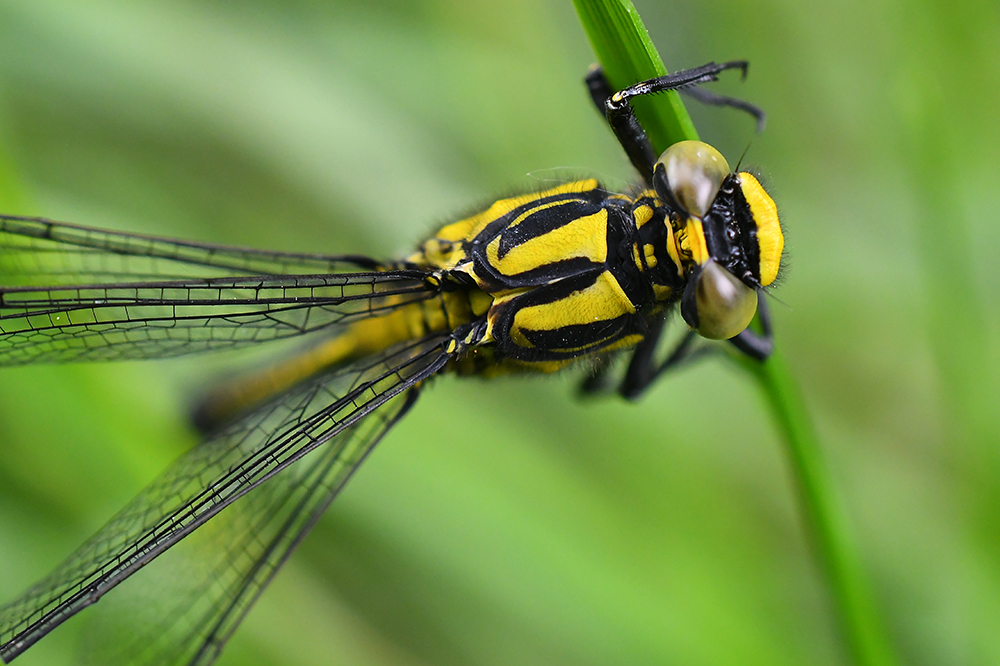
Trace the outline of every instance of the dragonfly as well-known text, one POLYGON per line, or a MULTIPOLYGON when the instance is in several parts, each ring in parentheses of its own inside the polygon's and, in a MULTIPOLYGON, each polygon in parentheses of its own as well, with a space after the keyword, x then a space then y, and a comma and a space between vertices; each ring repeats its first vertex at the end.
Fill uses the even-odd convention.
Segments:
POLYGON ((212 560, 191 575, 187 594, 161 620, 148 644, 128 647, 129 663, 211 664, 270 581, 383 436, 407 413, 431 378, 444 373, 481 377, 555 372, 572 365, 588 365, 584 391, 637 397, 660 376, 706 349, 697 339, 726 340, 740 353, 764 361, 774 346, 764 295, 778 280, 785 243, 775 204, 753 174, 731 169, 718 150, 700 141, 677 142, 657 157, 629 100, 676 89, 701 101, 748 111, 762 125, 765 114, 754 105, 698 88, 727 70, 747 71, 747 62, 735 61, 676 72, 615 91, 598 67, 585 78, 590 94, 642 179, 630 192, 611 192, 594 179, 576 180, 506 198, 439 229, 402 260, 383 262, 365 256, 275 252, 109 231, 37 218, 0 215, 0 365, 163 358, 301 337, 310 341, 298 354, 208 393, 192 419, 205 436, 45 578, 0 609, 0 657, 7 664, 57 627, 215 517, 221 526, 212 560), (678 310, 688 328, 668 354, 659 353, 669 315, 678 310), (609 359, 621 356, 627 360, 621 373, 609 359), (748 325, 760 315, 760 331, 748 325))

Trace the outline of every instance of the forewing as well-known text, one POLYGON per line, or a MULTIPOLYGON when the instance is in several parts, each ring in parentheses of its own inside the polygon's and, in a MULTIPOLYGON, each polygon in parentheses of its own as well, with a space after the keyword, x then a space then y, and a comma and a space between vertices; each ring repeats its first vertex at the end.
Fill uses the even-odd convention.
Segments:
MULTIPOLYGON (((443 368, 449 359, 446 334, 401 345, 345 367, 300 386, 229 426, 181 458, 45 579, 0 611, 0 658, 9 661, 68 618, 91 603, 230 504, 321 445, 354 442, 352 434, 342 442, 336 438, 353 427, 359 433, 361 420, 443 368)), ((218 620, 227 620, 224 612, 218 620)))
POLYGON ((374 272, 320 275, 275 275, 57 287, 0 287, 0 365, 87 360, 111 360, 165 358, 205 350, 233 348, 259 342, 287 338, 381 314, 404 304, 433 298, 437 292, 425 284, 422 273, 414 271, 378 271, 374 272))
POLYGON ((416 399, 417 387, 380 405, 365 418, 344 430, 320 448, 296 462, 226 509, 203 529, 197 531, 166 558, 181 557, 172 563, 158 561, 152 568, 167 564, 169 568, 160 574, 164 589, 156 589, 151 600, 144 585, 140 606, 151 611, 128 619, 127 631, 115 635, 110 645, 87 646, 82 655, 86 663, 113 663, 170 666, 190 665, 207 666, 214 662, 257 598, 382 436, 402 417, 416 399))
POLYGON ((104 230, 43 219, 0 215, 0 274, 4 284, 12 286, 41 286, 119 282, 130 282, 268 274, 275 275, 318 274, 371 271, 383 268, 378 262, 362 256, 340 256, 305 253, 286 253, 217 245, 104 230))
POLYGON ((42 362, 162 358, 205 350, 231 348, 268 340, 285 338, 371 316, 406 303, 433 297, 436 292, 425 284, 421 271, 393 270, 367 258, 272 252, 205 244, 100 230, 34 218, 0 217, 0 366, 42 362))

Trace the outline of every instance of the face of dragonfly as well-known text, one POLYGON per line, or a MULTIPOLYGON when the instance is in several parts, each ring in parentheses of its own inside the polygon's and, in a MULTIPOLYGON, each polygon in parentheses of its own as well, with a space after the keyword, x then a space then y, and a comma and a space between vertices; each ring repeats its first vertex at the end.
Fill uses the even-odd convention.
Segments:
POLYGON ((746 172, 734 173, 722 155, 714 147, 699 141, 683 141, 673 145, 665 151, 655 165, 653 181, 658 195, 676 206, 681 216, 673 221, 686 252, 691 258, 687 285, 681 299, 681 311, 685 321, 701 335, 711 339, 728 339, 738 334, 748 326, 756 311, 758 290, 772 283, 778 274, 784 242, 775 204, 754 176, 746 172))

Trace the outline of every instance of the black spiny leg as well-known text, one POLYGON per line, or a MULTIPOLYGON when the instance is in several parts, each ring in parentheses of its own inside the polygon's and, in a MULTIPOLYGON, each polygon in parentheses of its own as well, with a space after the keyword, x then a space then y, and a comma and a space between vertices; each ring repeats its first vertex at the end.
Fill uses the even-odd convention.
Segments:
MULTIPOLYGON (((642 382, 646 375, 653 373, 652 368, 655 361, 654 357, 656 349, 662 336, 666 317, 662 315, 649 322, 647 330, 643 338, 632 351, 631 359, 621 384, 618 388, 619 393, 629 398, 636 396, 649 382, 644 383, 636 390, 626 391, 626 388, 642 382)), ((609 363, 597 367, 592 375, 585 380, 581 386, 581 392, 587 394, 608 393, 614 388, 614 380, 608 378, 609 363)), ((682 341, 679 346, 684 346, 686 342, 682 341)))
POLYGON ((769 357, 773 350, 773 335, 769 310, 766 301, 766 296, 763 290, 758 290, 758 315, 761 323, 762 331, 761 335, 753 331, 749 327, 736 336, 728 341, 743 353, 756 360, 763 361, 769 357))
POLYGON ((653 354, 656 345, 652 345, 647 349, 643 343, 636 348, 623 381, 618 392, 627 399, 636 399, 654 382, 665 372, 675 369, 709 351, 708 347, 692 347, 696 339, 696 331, 689 330, 663 362, 656 366, 653 354))
POLYGON ((595 106, 601 115, 605 117, 607 112, 606 103, 609 98, 613 95, 615 91, 611 86, 604 73, 603 68, 599 65, 593 65, 585 77, 585 81, 592 100, 595 106))
MULTIPOLYGON (((630 400, 638 398, 643 392, 665 372, 672 370, 711 351, 711 347, 702 346, 694 348, 693 344, 696 340, 696 333, 692 330, 687 331, 664 361, 658 365, 655 358, 655 353, 661 339, 666 319, 661 318, 651 324, 649 332, 634 349, 624 377, 617 389, 620 395, 630 400)), ((613 388, 607 377, 607 371, 610 366, 605 365, 600 367, 580 386, 583 393, 604 393, 613 388)))
POLYGON ((585 80, 592 99, 601 114, 605 117, 632 163, 648 186, 652 184, 652 172, 657 156, 644 130, 639 123, 627 101, 624 102, 628 110, 623 118, 619 112, 615 111, 615 120, 612 116, 612 99, 616 94, 600 67, 596 67, 588 73, 585 80))
POLYGON ((762 134, 766 125, 766 114, 760 107, 740 99, 718 94, 702 88, 694 87, 679 89, 680 93, 708 106, 724 106, 744 111, 756 119, 756 131, 762 134))
MULTIPOLYGON (((680 89, 694 90, 694 86, 717 80, 719 73, 731 69, 740 69, 745 77, 748 65, 747 61, 733 61, 720 64, 712 63, 635 84, 615 93, 600 68, 596 68, 587 75, 586 82, 592 98, 601 110, 632 163, 647 183, 651 185, 652 173, 657 157, 629 102, 629 98, 680 89)), ((708 104, 733 107, 749 113, 757 119, 759 129, 763 124, 764 113, 759 108, 744 101, 703 91, 692 93, 693 98, 708 104)))

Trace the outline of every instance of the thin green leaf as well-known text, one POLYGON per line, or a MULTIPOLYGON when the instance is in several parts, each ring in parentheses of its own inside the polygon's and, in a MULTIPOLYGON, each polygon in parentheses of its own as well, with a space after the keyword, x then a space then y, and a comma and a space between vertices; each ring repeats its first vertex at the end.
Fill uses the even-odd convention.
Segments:
POLYGON ((841 627, 856 663, 865 666, 889 666, 897 662, 872 599, 851 524, 819 442, 807 408, 780 351, 776 350, 765 363, 744 359, 742 365, 757 381, 771 410, 772 416, 785 443, 790 466, 797 488, 803 514, 822 569, 826 575, 841 627))

